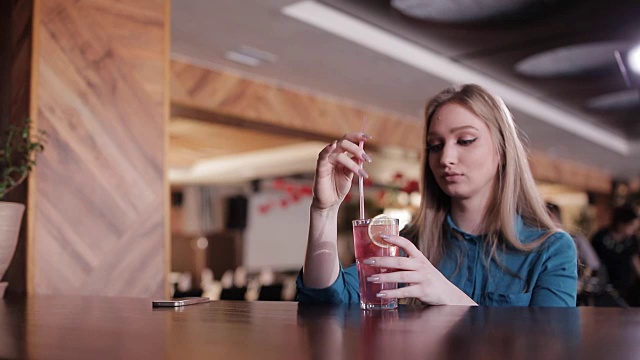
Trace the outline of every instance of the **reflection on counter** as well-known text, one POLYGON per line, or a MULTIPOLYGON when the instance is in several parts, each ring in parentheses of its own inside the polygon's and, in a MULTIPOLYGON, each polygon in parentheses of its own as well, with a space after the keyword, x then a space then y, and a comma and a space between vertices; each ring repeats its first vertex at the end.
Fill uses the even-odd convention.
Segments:
POLYGON ((204 269, 201 274, 199 284, 194 284, 191 273, 186 272, 182 273, 172 272, 170 276, 174 298, 203 296, 215 300, 278 301, 292 301, 295 297, 297 272, 275 272, 269 268, 264 268, 258 273, 248 274, 244 267, 239 267, 234 270, 226 270, 219 280, 216 280, 212 269, 204 269))

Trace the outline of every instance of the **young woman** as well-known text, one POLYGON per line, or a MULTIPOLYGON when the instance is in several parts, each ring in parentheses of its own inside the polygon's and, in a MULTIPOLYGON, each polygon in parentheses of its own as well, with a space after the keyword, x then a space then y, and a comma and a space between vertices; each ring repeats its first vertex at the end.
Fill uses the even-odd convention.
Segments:
MULTIPOLYGON (((407 257, 394 258, 388 257, 370 258, 365 262, 374 266, 395 268, 399 271, 371 276, 367 281, 406 283, 402 288, 380 292, 377 296, 402 299, 415 298, 427 304, 443 305, 532 306, 575 306, 577 281, 576 250, 570 235, 557 229, 549 217, 538 193, 528 164, 526 151, 521 142, 511 115, 503 102, 478 85, 468 84, 461 87, 446 89, 429 101, 425 112, 426 126, 421 207, 411 227, 399 236, 387 237, 387 241, 402 248, 407 257)), ((371 161, 370 157, 358 147, 357 142, 370 140, 365 133, 348 134, 324 148, 318 158, 310 216, 310 230, 304 267, 298 279, 298 301, 304 302, 355 303, 359 302, 358 277, 355 265, 343 270, 337 258, 337 211, 349 190, 354 174, 368 176, 358 165, 357 160, 371 161)))

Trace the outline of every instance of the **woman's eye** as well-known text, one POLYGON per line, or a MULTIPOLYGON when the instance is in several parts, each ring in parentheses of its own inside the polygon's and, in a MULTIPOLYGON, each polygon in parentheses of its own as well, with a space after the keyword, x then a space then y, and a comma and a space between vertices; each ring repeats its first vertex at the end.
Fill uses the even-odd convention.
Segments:
POLYGON ((462 139, 458 140, 458 144, 465 146, 469 145, 476 141, 477 139, 478 138, 474 138, 472 139, 462 139))
POLYGON ((427 147, 428 151, 433 152, 438 152, 442 150, 443 146, 443 144, 429 144, 427 147))

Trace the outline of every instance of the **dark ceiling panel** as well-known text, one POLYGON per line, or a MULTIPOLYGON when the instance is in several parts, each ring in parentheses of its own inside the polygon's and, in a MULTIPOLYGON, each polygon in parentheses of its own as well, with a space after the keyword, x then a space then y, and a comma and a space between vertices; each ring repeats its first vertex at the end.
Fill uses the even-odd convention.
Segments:
POLYGON ((640 139, 640 106, 615 111, 593 110, 586 106, 588 100, 604 94, 625 90, 626 86, 618 69, 613 65, 577 76, 563 76, 543 78, 525 76, 517 73, 514 66, 522 60, 540 53, 561 47, 595 42, 614 41, 640 44, 640 1, 636 0, 573 0, 544 2, 536 7, 508 16, 497 17, 490 21, 467 23, 449 23, 420 20, 403 15, 392 7, 390 0, 321 0, 326 4, 355 16, 432 50, 456 60, 461 63, 579 115, 596 119, 598 124, 635 140, 640 139))

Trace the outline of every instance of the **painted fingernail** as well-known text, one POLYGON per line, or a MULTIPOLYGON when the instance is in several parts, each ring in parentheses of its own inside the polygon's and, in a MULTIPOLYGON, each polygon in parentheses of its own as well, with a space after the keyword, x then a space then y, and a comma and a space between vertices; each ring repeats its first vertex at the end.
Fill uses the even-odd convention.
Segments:
POLYGON ((362 155, 363 159, 367 161, 368 162, 372 162, 372 159, 368 154, 364 153, 362 155))
POLYGON ((365 259, 363 262, 363 264, 368 265, 373 265, 375 264, 375 260, 373 259, 365 259))
POLYGON ((391 236, 386 234, 379 234, 380 237, 385 240, 389 240, 391 236))
POLYGON ((359 169, 358 170, 358 174, 363 177, 366 178, 370 177, 369 176, 365 170, 361 168, 359 169))
POLYGON ((367 281, 371 282, 375 282, 380 280, 379 276, 375 275, 373 276, 371 276, 367 278, 367 281))
POLYGON ((384 293, 378 293, 377 292, 376 297, 381 298, 385 297, 388 295, 384 293))

